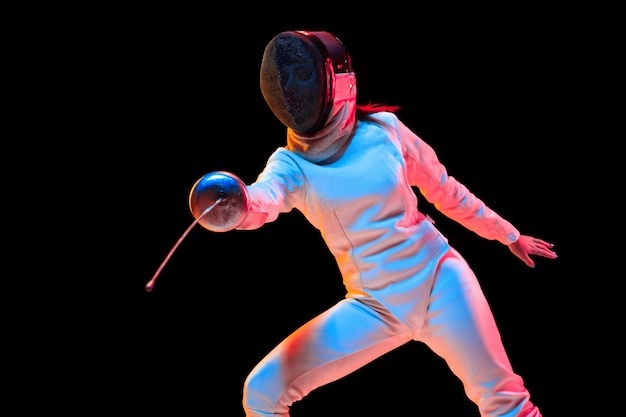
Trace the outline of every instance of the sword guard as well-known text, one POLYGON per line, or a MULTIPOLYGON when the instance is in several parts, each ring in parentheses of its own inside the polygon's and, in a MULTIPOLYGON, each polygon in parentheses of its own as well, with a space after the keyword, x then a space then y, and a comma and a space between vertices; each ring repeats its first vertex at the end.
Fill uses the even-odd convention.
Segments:
POLYGON ((246 186, 240 178, 228 171, 214 171, 206 174, 197 180, 190 191, 189 204, 191 212, 194 217, 203 228, 216 232, 223 232, 233 230, 243 222, 249 210, 249 198, 246 186))

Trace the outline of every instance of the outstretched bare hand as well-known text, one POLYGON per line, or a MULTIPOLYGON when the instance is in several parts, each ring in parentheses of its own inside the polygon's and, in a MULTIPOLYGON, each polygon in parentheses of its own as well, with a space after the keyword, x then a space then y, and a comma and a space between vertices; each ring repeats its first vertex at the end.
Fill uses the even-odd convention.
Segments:
POLYGON ((534 268, 536 263, 529 257, 532 255, 540 256, 551 259, 557 259, 557 254, 551 249, 554 245, 541 239, 525 235, 521 235, 514 243, 508 245, 511 252, 528 266, 534 268))

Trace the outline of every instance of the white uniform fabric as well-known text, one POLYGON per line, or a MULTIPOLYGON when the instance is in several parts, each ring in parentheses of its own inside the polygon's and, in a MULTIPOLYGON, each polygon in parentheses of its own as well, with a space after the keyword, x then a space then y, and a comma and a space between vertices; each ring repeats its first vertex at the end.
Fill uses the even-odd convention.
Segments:
POLYGON ((354 73, 347 73, 343 74, 335 74, 333 79, 334 91, 333 105, 324 126, 318 130, 312 133, 297 132, 290 128, 287 129, 287 144, 286 148, 311 162, 318 163, 327 159, 340 150, 350 138, 352 130, 355 124, 356 112, 356 101, 357 87, 354 73))
POLYGON ((252 371, 245 382, 243 404, 247 417, 275 416, 288 417, 290 406, 316 388, 343 377, 384 354, 412 340, 423 342, 444 359, 452 371, 462 382, 468 397, 477 404, 481 416, 538 417, 542 414, 533 404, 520 376, 514 373, 504 350, 496 324, 476 277, 468 265, 442 234, 418 210, 418 200, 411 186, 416 186, 428 201, 443 213, 484 238, 510 244, 520 236, 518 230, 487 206, 447 172, 431 147, 409 129, 392 113, 383 112, 372 115, 385 125, 360 121, 343 155, 337 161, 324 165, 315 164, 284 148, 277 149, 269 158, 265 168, 254 183, 248 186, 251 210, 239 229, 252 230, 277 219, 279 215, 297 209, 318 229, 338 264, 346 290, 346 298, 301 327, 272 350, 252 371))

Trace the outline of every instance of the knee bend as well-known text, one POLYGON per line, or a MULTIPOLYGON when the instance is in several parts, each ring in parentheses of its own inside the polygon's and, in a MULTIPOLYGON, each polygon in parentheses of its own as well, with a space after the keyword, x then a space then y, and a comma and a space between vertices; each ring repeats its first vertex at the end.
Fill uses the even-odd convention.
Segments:
POLYGON ((271 377, 260 369, 255 369, 249 374, 244 382, 243 389, 243 395, 242 404, 247 416, 251 417, 264 416, 282 416, 282 414, 276 414, 277 397, 282 390, 276 391, 276 379, 271 377))
POLYGON ((530 400, 530 394, 519 377, 516 375, 498 384, 493 385, 492 389, 488 389, 483 392, 480 400, 476 401, 481 411, 481 415, 489 416, 526 417, 541 417, 539 410, 534 406, 530 400))

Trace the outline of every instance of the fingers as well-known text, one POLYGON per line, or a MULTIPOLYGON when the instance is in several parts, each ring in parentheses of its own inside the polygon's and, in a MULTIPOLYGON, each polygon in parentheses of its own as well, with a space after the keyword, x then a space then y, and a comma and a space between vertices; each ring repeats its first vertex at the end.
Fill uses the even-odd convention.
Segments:
POLYGON ((551 248, 555 245, 551 243, 550 243, 538 238, 533 238, 533 241, 536 243, 548 248, 551 248))
POLYGON ((559 256, 552 249, 555 245, 541 239, 528 236, 521 236, 515 243, 508 245, 513 254, 523 261, 528 267, 535 268, 535 263, 531 257, 532 256, 539 256, 551 259, 555 259, 559 256))
POLYGON ((535 252, 533 254, 541 256, 546 258, 555 259, 558 257, 557 253, 550 249, 554 246, 551 244, 545 244, 543 245, 535 248, 533 252, 535 252))
POLYGON ((536 245, 534 252, 535 255, 537 255, 552 259, 556 259, 558 256, 555 251, 551 250, 555 245, 538 238, 534 238, 533 241, 536 245))

